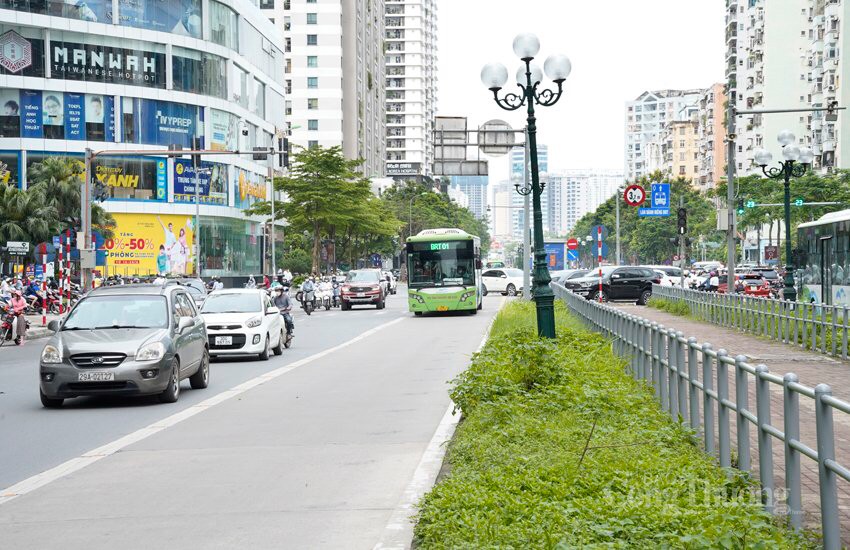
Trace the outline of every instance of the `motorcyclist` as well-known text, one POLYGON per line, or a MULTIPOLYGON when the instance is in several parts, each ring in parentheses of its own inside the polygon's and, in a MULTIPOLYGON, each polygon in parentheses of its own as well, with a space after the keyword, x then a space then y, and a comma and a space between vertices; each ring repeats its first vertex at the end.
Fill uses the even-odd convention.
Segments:
POLYGON ((10 305, 15 316, 15 342, 17 346, 23 344, 26 331, 26 321, 24 317, 24 312, 27 305, 20 290, 14 290, 12 299, 10 305))
POLYGON ((218 290, 220 290, 224 288, 224 286, 219 276, 215 276, 213 279, 212 285, 212 289, 213 291, 218 290))
POLYGON ((250 288, 251 289, 256 288, 256 282, 253 276, 254 275, 249 275, 248 280, 245 286, 246 288, 250 288))
POLYGON ((24 292, 24 297, 34 308, 37 303, 40 297, 40 293, 41 289, 39 284, 33 277, 28 283, 24 292))
POLYGON ((274 291, 274 303, 283 317, 287 333, 290 336, 294 336, 294 323, 291 315, 292 303, 286 288, 282 286, 275 286, 274 291))
POLYGON ((333 300, 333 306, 335 307, 339 304, 340 296, 340 285, 335 275, 331 279, 332 292, 333 300))

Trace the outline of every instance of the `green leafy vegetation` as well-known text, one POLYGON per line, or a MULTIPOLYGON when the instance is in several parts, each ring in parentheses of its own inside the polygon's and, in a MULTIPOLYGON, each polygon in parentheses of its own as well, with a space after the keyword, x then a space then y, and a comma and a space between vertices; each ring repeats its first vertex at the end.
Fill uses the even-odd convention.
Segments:
POLYGON ((653 296, 647 303, 648 306, 676 315, 683 316, 691 316, 691 310, 686 302, 679 300, 673 300, 665 298, 653 296))
POLYGON ((746 474, 717 467, 699 448, 693 434, 661 412, 650 391, 629 377, 623 360, 614 355, 609 341, 584 329, 557 303, 558 339, 550 341, 535 337, 533 303, 514 302, 499 314, 487 345, 473 359, 471 366, 453 382, 452 398, 465 415, 447 452, 449 474, 422 500, 414 539, 419 548, 802 548, 813 546, 777 524, 761 507, 756 489, 746 474))

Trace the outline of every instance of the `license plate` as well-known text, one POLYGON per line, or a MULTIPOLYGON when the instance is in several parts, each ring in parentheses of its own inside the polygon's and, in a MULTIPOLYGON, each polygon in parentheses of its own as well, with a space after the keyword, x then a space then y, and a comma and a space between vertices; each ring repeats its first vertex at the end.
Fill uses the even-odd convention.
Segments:
POLYGON ((437 311, 443 312, 448 311, 449 308, 446 306, 438 306, 437 309, 437 311))
POLYGON ((232 336, 216 336, 215 339, 215 345, 218 346, 228 346, 232 345, 232 336))
POLYGON ((84 372, 78 374, 78 381, 95 382, 110 381, 114 381, 115 377, 113 372, 107 372, 96 371, 92 372, 84 372))
POLYGON ((757 289, 757 287, 755 286, 751 286, 749 287, 751 291, 756 291, 757 289))
POLYGON ((356 297, 361 298, 365 297, 365 293, 357 293, 356 297))

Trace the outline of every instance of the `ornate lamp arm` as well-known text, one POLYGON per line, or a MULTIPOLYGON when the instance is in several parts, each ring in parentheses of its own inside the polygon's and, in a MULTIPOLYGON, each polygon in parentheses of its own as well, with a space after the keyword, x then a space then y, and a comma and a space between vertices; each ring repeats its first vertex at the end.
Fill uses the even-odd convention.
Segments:
POLYGON ((522 91, 522 95, 511 92, 506 94, 502 99, 498 94, 499 89, 492 89, 494 99, 498 106, 507 111, 514 111, 519 109, 525 105, 526 99, 525 87, 519 86, 522 91))
POLYGON ((545 89, 538 92, 535 84, 534 94, 537 104, 543 106, 552 106, 559 100, 563 92, 563 81, 557 81, 557 92, 550 89, 545 89))
POLYGON ((773 167, 769 168, 766 166, 762 166, 762 170, 766 177, 773 179, 779 179, 784 177, 785 167, 784 163, 777 167, 773 167))
POLYGON ((807 165, 798 163, 794 163, 791 168, 791 173, 792 177, 799 178, 806 174, 807 170, 807 165))

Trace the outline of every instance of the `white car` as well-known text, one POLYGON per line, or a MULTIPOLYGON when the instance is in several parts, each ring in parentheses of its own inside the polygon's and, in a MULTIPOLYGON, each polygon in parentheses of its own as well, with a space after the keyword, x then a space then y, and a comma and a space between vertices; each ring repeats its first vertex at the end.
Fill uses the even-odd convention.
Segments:
POLYGON ((285 329, 281 314, 263 289, 224 289, 211 292, 200 310, 206 324, 211 357, 227 355, 250 355, 255 354, 262 360, 267 360, 271 354, 281 355, 285 340, 285 329))
POLYGON ((490 292, 496 292, 510 296, 514 296, 523 290, 523 271, 519 269, 510 268, 486 269, 482 275, 482 280, 485 295, 490 292))
POLYGON ((387 289, 387 294, 396 294, 397 290, 397 280, 390 271, 384 270, 381 272, 385 282, 388 277, 389 279, 389 284, 387 289))
POLYGON ((645 265, 639 267, 647 267, 658 273, 660 276, 662 286, 681 286, 683 271, 678 267, 666 265, 645 265))

